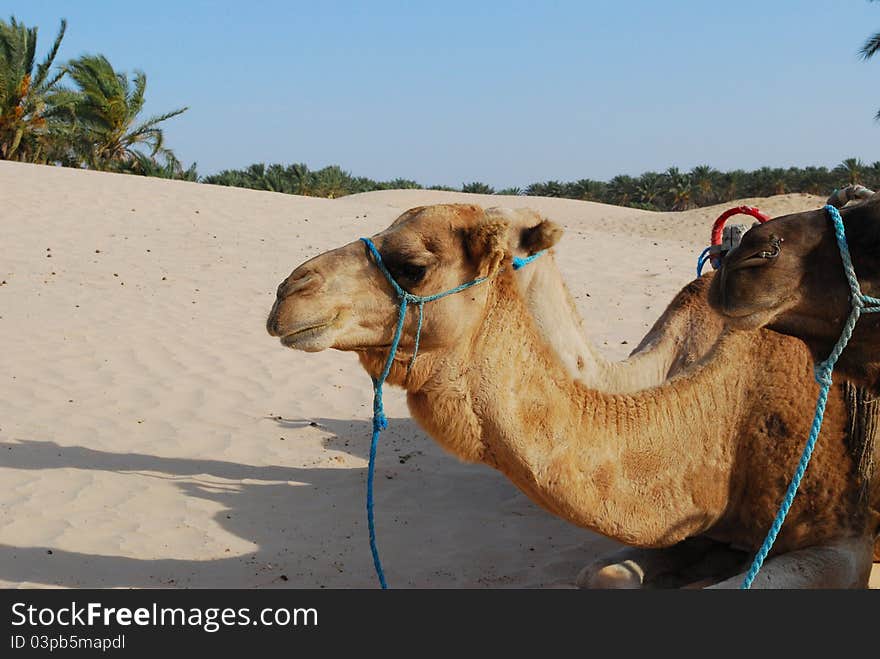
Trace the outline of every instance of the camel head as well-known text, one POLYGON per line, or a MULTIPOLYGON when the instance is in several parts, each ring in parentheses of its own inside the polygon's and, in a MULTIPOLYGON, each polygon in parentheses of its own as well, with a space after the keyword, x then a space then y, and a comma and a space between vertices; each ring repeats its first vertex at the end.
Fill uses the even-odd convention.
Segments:
MULTIPOLYGON (((385 266, 401 287, 417 296, 443 292, 480 277, 493 277, 509 266, 513 256, 526 256, 551 247, 559 238, 563 230, 529 210, 484 209, 472 205, 451 204, 415 208, 405 212, 388 228, 372 238, 385 266)), ((324 253, 298 266, 278 287, 276 300, 267 321, 267 331, 286 347, 311 352, 329 349, 357 351, 365 368, 374 376, 378 375, 392 341, 398 315, 399 300, 363 242, 358 240, 324 253)), ((485 284, 426 304, 419 342, 419 361, 436 351, 461 343, 480 324, 490 287, 485 284)), ((407 315, 396 361, 405 364, 414 349, 418 313, 414 308, 407 315)), ((401 375, 393 368, 389 381, 401 383, 401 375)), ((531 277, 528 267, 520 269, 524 277, 531 277)))
MULTIPOLYGON (((740 245, 726 256, 710 287, 709 302, 734 326, 748 329, 763 326, 804 339, 820 359, 824 359, 840 335, 843 324, 850 310, 850 290, 846 280, 832 222, 824 208, 780 217, 754 227, 745 234, 740 245)), ((875 295, 880 283, 880 263, 876 257, 880 248, 880 197, 842 210, 841 212, 856 273, 864 293, 875 295)))
MULTIPOLYGON (((770 324, 778 317, 800 307, 804 299, 805 286, 812 277, 805 261, 821 245, 824 226, 828 221, 822 209, 780 217, 754 227, 745 233, 740 244, 726 255, 712 282, 709 295, 710 304, 727 318, 732 325, 744 328, 756 328, 770 324)), ((846 285, 838 264, 841 286, 846 285)))

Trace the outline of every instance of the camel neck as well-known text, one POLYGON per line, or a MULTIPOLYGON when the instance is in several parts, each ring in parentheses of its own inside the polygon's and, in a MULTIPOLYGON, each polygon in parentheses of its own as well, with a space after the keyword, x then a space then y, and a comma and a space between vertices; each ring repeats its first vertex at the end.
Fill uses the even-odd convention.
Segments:
POLYGON ((680 292, 630 357, 621 361, 608 361, 589 339, 580 315, 552 255, 548 255, 539 262, 532 265, 533 271, 522 287, 522 297, 544 342, 552 348, 570 375, 583 384, 608 393, 631 393, 661 384, 672 374, 707 352, 717 339, 723 328, 721 318, 709 310, 705 300, 709 279, 695 280, 680 292))
POLYGON ((583 318, 578 313, 575 302, 563 279, 552 254, 548 254, 538 263, 534 263, 528 279, 522 289, 522 295, 539 333, 553 349, 565 368, 572 376, 589 385, 601 387, 607 378, 611 362, 607 361, 586 335, 583 318))
POLYGON ((413 415, 433 437, 464 460, 483 462, 500 470, 534 501, 569 521, 632 545, 665 546, 706 529, 721 516, 727 501, 727 479, 734 452, 735 422, 721 400, 712 400, 713 388, 700 389, 706 378, 716 377, 724 359, 715 359, 688 378, 632 395, 603 394, 574 381, 537 333, 511 278, 502 275, 492 284, 482 325, 471 344, 435 361, 432 373, 417 390, 409 390, 408 401, 413 415))

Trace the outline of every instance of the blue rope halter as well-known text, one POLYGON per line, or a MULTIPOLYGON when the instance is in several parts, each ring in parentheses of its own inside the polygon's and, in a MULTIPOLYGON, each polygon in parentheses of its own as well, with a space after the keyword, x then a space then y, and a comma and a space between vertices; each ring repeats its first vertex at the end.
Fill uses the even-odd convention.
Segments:
MULTIPOLYGON (((385 364, 378 378, 372 378, 374 391, 373 408, 372 433, 369 458, 366 501, 370 547, 376 573, 382 589, 388 589, 377 547, 374 520, 374 504, 373 497, 375 462, 379 436, 388 424, 384 411, 382 388, 389 374, 399 346, 406 314, 409 304, 418 305, 418 317, 414 349, 407 368, 408 375, 418 354, 424 304, 462 291, 487 281, 489 277, 480 277, 443 292, 427 296, 414 295, 402 288, 387 269, 378 250, 369 238, 360 238, 371 254, 376 265, 394 290, 399 302, 397 323, 394 335, 385 364)), ((528 257, 513 257, 512 268, 517 270, 538 258, 545 251, 540 251, 528 257)))
POLYGON ((702 271, 706 262, 710 261, 710 251, 713 247, 709 246, 702 251, 698 257, 696 269, 697 278, 702 275, 702 271))
POLYGON ((832 382, 832 372, 837 361, 850 339, 855 326, 861 314, 880 312, 880 299, 862 294, 852 263, 841 216, 837 208, 826 204, 825 209, 833 224, 845 274, 850 287, 852 308, 844 326, 840 337, 827 359, 817 364, 815 368, 815 377, 820 386, 814 417, 809 437, 791 482, 783 498, 782 503, 767 535, 742 583, 741 589, 749 589, 773 545, 792 504, 802 479, 810 461, 822 424, 828 395, 832 382))

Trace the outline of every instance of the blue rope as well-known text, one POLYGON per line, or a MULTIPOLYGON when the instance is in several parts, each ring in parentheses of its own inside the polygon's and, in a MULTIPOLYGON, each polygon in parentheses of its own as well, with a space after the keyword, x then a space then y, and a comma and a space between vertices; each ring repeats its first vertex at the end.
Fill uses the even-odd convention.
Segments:
POLYGON ((512 267, 514 270, 518 270, 532 262, 536 259, 543 255, 546 250, 543 250, 531 255, 527 257, 521 257, 515 256, 512 260, 512 267))
POLYGON ((820 388, 810 434, 792 479, 784 496, 780 508, 762 545, 756 555, 742 583, 741 589, 749 589, 774 543, 793 502, 801 481, 809 464, 822 424, 829 391, 832 384, 832 375, 835 364, 849 341, 861 313, 869 313, 880 312, 880 299, 862 294, 852 263, 841 216, 837 208, 826 204, 825 209, 833 224, 845 274, 850 287, 852 308, 839 338, 828 358, 816 365, 815 376, 820 388))
MULTIPOLYGON (((377 546, 374 519, 374 500, 373 496, 376 453, 380 434, 388 425, 384 410, 382 388, 389 374, 399 346, 408 306, 412 304, 418 305, 418 317, 413 354, 407 366, 408 375, 418 353, 423 320, 423 312, 424 304, 462 291, 485 282, 489 277, 477 278, 446 291, 428 296, 417 296, 402 288, 387 269, 378 250, 369 238, 359 238, 367 247, 381 273, 391 285, 399 301, 398 317, 394 335, 384 367, 378 378, 373 378, 373 387, 374 391, 372 433, 369 457, 366 501, 370 548, 376 573, 382 589, 388 589, 377 546)), ((516 270, 530 263, 545 252, 541 251, 525 258, 513 257, 513 269, 516 270)))
POLYGON ((705 264, 710 258, 710 254, 711 246, 704 249, 700 254, 698 258, 697 265, 696 269, 697 277, 700 277, 705 264))

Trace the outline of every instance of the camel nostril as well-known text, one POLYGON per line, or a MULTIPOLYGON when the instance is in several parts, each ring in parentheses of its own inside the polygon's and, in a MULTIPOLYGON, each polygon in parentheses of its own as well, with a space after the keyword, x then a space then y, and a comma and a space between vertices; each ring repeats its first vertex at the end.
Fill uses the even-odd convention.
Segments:
POLYGON ((312 270, 304 270, 301 272, 298 270, 291 274, 279 287, 277 293, 277 298, 280 300, 295 294, 302 294, 310 292, 320 287, 323 282, 323 276, 312 270))

